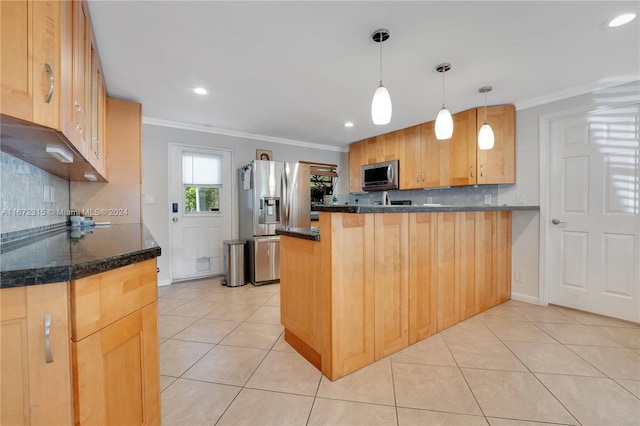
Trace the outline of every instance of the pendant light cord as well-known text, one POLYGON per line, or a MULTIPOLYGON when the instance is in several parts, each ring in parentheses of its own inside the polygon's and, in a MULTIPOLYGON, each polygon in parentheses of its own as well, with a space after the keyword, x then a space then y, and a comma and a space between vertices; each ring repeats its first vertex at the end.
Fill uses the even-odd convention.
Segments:
POLYGON ((380 85, 382 85, 382 45, 384 41, 384 37, 383 32, 379 32, 380 42, 379 40, 380 50, 380 85))
POLYGON ((445 75, 445 71, 443 68, 442 75, 442 106, 444 109, 445 89, 445 78, 444 73, 445 75))
POLYGON ((487 124, 487 104, 486 97, 487 92, 485 90, 484 94, 485 100, 485 117, 484 124, 487 124))

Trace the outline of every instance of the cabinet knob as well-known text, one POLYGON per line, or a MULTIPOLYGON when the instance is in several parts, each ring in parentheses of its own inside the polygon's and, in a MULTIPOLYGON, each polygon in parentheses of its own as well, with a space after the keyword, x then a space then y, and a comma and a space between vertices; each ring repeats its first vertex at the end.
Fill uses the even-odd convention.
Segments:
POLYGON ((473 166, 470 166, 470 177, 472 178, 474 177, 473 170, 473 166))

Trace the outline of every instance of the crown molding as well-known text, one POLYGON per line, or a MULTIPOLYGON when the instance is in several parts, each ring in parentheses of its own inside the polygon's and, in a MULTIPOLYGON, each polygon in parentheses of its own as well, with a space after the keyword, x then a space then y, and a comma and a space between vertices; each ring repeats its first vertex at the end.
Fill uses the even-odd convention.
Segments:
POLYGON ((212 127, 172 121, 160 119, 152 117, 142 116, 142 123, 146 124, 179 129, 227 136, 246 139, 270 142, 280 144, 311 148, 337 152, 348 152, 348 148, 343 148, 339 147, 289 139, 257 134, 212 127))
POLYGON ((595 81, 587 84, 552 93, 536 98, 534 98, 515 103, 516 110, 521 110, 562 100, 573 97, 591 93, 601 90, 628 83, 639 80, 637 75, 623 75, 621 76, 611 77, 606 80, 595 81))

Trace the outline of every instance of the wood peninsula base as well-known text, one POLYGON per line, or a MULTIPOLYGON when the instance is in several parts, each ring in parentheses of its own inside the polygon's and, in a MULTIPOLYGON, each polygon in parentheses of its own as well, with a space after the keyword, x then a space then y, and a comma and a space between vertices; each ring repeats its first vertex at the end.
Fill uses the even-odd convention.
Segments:
POLYGON ((296 350, 331 380, 335 380, 470 317, 510 299, 511 285, 511 210, 481 210, 476 211, 360 213, 320 212, 320 242, 281 234, 281 321, 285 328, 285 340, 296 350))

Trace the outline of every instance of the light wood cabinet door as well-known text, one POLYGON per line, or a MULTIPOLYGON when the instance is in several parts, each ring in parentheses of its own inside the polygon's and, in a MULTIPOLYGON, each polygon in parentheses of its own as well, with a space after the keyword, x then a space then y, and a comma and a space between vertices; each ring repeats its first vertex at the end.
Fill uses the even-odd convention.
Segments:
POLYGON ((90 123, 89 148, 88 159, 101 176, 107 178, 104 159, 103 160, 106 140, 105 122, 106 98, 106 90, 99 57, 96 45, 95 39, 92 35, 90 46, 90 68, 89 91, 90 101, 89 105, 90 109, 90 123))
POLYGON ((475 264, 476 274, 476 285, 478 296, 478 311, 482 312, 498 304, 497 283, 497 279, 496 275, 498 264, 507 260, 505 259, 499 259, 496 251, 497 235, 496 231, 497 219, 500 212, 492 211, 485 212, 476 212, 475 264))
POLYGON ((358 192, 362 192, 362 177, 361 172, 363 163, 363 153, 365 146, 365 142, 356 142, 349 145, 349 190, 351 193, 358 192))
POLYGON ((153 425, 160 424, 160 393, 159 384, 157 302, 154 302, 78 342, 72 343, 73 355, 75 411, 76 424, 145 425, 153 425))
POLYGON ((434 188, 448 186, 450 185, 450 152, 451 140, 438 140, 435 136, 435 120, 421 125, 422 129, 422 173, 423 178, 422 185, 423 188, 434 188))
POLYGON ((476 110, 474 109, 453 114, 454 128, 453 137, 449 140, 450 150, 450 186, 463 186, 476 184, 477 180, 476 149, 476 110))
POLYGON ((409 213, 409 344, 415 343, 437 332, 437 272, 438 268, 437 245, 437 213, 409 213))
POLYGON ((480 296, 479 292, 478 269, 476 242, 478 224, 477 221, 477 212, 461 212, 456 214, 458 214, 460 222, 459 234, 458 238, 460 255, 458 264, 455 272, 460 278, 460 320, 466 319, 480 312, 479 303, 480 296))
MULTIPOLYGON (((493 148, 489 150, 478 150, 477 159, 478 167, 477 184, 510 184, 515 183, 515 109, 514 105, 502 105, 487 107, 487 119, 494 133, 495 142, 493 148)), ((476 131, 476 135, 484 121, 484 108, 477 108, 476 131)))
POLYGON ((404 137, 404 130, 399 130, 382 135, 377 137, 377 143, 379 147, 379 152, 377 162, 384 162, 399 159, 400 155, 401 147, 403 145, 404 137))
POLYGON ((62 106, 67 109, 63 114, 64 119, 61 124, 62 132, 84 158, 90 160, 91 144, 91 59, 91 25, 89 12, 86 0, 70 1, 71 11, 71 36, 69 49, 70 53, 68 60, 70 61, 71 79, 70 88, 67 99, 62 106))
POLYGON ((497 303, 503 303, 511 298, 511 274, 512 236, 512 211, 501 211, 496 213, 496 244, 495 253, 496 271, 497 303))
POLYGON ((362 141, 364 149, 364 153, 363 158, 365 160, 364 164, 373 164, 379 162, 381 146, 378 143, 377 137, 373 137, 362 141))
POLYGON ((400 189, 415 189, 422 188, 424 179, 422 167, 423 156, 427 153, 423 153, 422 126, 413 126, 403 130, 403 140, 399 149, 400 154, 399 158, 400 176, 400 189))
POLYGON ((0 425, 68 425, 72 423, 72 406, 68 304, 68 282, 1 289, 0 297, 0 425), (47 338, 45 332, 47 314, 50 315, 50 322, 48 343, 50 357, 47 361, 47 338))
POLYGON ((438 214, 438 260, 437 283, 438 313, 437 327, 439 332, 459 322, 461 317, 460 310, 460 276, 458 272, 460 261, 460 217, 459 213, 453 212, 442 212, 438 214))
POLYGON ((334 380, 373 362, 374 358, 375 307, 374 264, 374 215, 369 214, 321 213, 320 230, 322 237, 322 268, 321 283, 331 283, 331 287, 326 290, 326 297, 329 301, 327 314, 330 326, 326 327, 327 333, 323 334, 322 371, 329 379, 334 380), (330 274, 330 279, 324 279, 325 274, 330 274))
POLYGON ((53 1, 16 0, 0 2, 0 72, 1 78, 0 113, 55 129, 59 127, 60 87, 61 78, 60 67, 60 41, 61 23, 60 18, 61 2, 53 1))
MULTIPOLYGON (((320 286, 317 281, 320 273, 319 250, 320 244, 315 241, 307 240, 282 235, 280 240, 281 302, 281 322, 286 329, 292 332, 306 345, 310 348, 317 354, 321 353, 321 342, 322 322, 320 312, 323 306, 320 286)), ((319 358, 317 356, 316 367, 321 368, 318 362, 319 358)))
POLYGON ((375 215, 375 346, 375 358, 379 359, 408 346, 408 322, 409 300, 408 271, 409 262, 408 239, 408 213, 382 213, 375 215))

